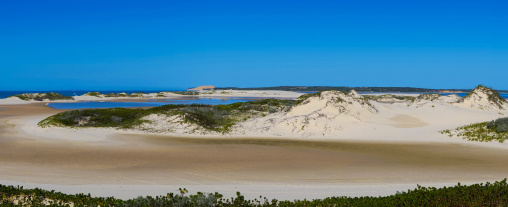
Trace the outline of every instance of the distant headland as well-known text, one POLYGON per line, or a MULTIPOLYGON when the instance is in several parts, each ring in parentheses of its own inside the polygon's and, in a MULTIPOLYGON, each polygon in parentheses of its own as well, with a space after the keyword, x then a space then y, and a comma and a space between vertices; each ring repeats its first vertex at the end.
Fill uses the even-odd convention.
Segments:
MULTIPOLYGON (((274 87, 254 87, 250 88, 230 87, 216 87, 215 90, 276 90, 289 91, 310 92, 314 92, 330 90, 347 91, 354 90, 358 92, 396 92, 433 93, 467 93, 473 89, 428 89, 424 88, 404 87, 358 87, 336 86, 276 86, 274 87)), ((508 92, 508 90, 498 90, 498 92, 503 93, 508 92)))

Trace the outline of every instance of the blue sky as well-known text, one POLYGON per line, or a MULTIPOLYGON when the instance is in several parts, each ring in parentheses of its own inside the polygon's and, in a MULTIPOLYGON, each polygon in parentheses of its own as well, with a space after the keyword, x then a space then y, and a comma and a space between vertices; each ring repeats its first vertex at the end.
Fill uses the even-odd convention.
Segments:
POLYGON ((0 90, 116 90, 139 89, 183 89, 199 85, 250 87, 293 85, 318 86, 402 86, 432 88, 471 88, 481 83, 499 89, 508 89, 508 3, 504 1, 278 1, 127 1, 68 1, 8 1, 0 1, 0 90))

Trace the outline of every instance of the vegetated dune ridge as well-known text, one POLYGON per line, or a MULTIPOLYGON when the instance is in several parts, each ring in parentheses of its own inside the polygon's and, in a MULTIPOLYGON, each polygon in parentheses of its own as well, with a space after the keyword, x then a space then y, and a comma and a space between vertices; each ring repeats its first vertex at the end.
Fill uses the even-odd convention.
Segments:
POLYGON ((215 86, 211 85, 206 86, 204 85, 200 86, 194 88, 190 88, 186 90, 198 90, 196 91, 205 90, 211 90, 215 89, 215 86))
POLYGON ((451 140, 438 135, 440 130, 451 128, 482 121, 486 121, 501 117, 508 113, 508 103, 493 90, 482 86, 478 86, 466 96, 461 98, 456 95, 423 94, 416 97, 408 97, 404 99, 383 99, 388 102, 371 100, 360 95, 353 90, 348 93, 337 91, 324 91, 311 96, 288 111, 269 113, 248 119, 237 124, 230 133, 209 132, 199 126, 184 122, 180 116, 168 117, 164 115, 153 114, 145 118, 151 122, 145 124, 137 131, 125 130, 132 133, 142 133, 146 132, 176 135, 250 136, 277 137, 343 139, 398 140, 411 140, 430 141, 436 141, 451 140), (408 136, 404 138, 400 135, 408 136))
POLYGON ((103 94, 96 92, 90 92, 80 96, 76 96, 68 97, 68 99, 58 99, 54 100, 46 99, 35 100, 34 97, 43 96, 51 93, 42 93, 20 94, 28 99, 22 99, 16 96, 12 96, 4 99, 0 99, 0 105, 5 105, 28 104, 33 103, 68 102, 93 101, 104 101, 127 100, 137 100, 137 101, 153 99, 171 99, 189 97, 241 97, 264 98, 296 98, 302 95, 302 93, 287 91, 264 91, 228 90, 206 90, 208 91, 181 92, 162 92, 145 94, 147 93, 135 93, 129 94, 125 93, 109 94, 103 94))

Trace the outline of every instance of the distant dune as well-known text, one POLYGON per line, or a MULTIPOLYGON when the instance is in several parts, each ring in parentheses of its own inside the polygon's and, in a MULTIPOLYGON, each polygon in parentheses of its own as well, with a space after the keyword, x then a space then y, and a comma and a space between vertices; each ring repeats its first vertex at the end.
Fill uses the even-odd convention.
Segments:
POLYGON ((212 90, 216 88, 215 86, 211 85, 207 86, 199 86, 195 88, 194 88, 187 89, 193 91, 208 90, 212 90))

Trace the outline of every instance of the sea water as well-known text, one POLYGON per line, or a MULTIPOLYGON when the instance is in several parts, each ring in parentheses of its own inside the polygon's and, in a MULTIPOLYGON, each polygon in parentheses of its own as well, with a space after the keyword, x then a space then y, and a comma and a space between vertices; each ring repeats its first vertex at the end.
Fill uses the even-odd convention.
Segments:
POLYGON ((165 105, 170 104, 182 104, 186 105, 195 104, 204 104, 211 105, 230 104, 240 102, 245 102, 255 100, 252 98, 229 98, 225 99, 209 98, 196 98, 198 99, 176 100, 149 100, 142 102, 120 102, 98 101, 72 102, 73 103, 49 103, 48 106, 57 109, 74 109, 97 108, 121 108, 144 107, 153 107, 165 105))

